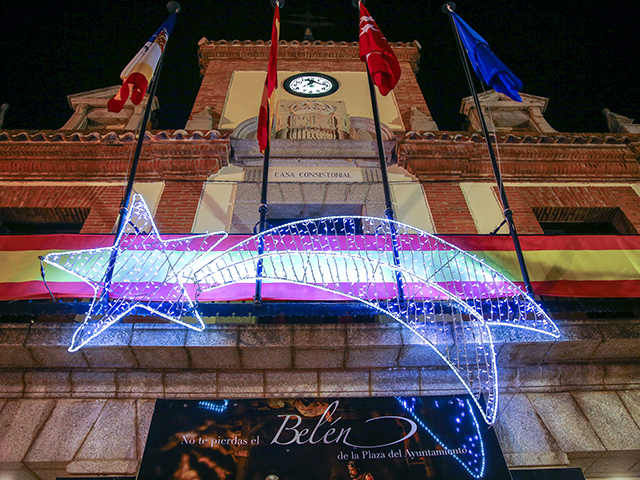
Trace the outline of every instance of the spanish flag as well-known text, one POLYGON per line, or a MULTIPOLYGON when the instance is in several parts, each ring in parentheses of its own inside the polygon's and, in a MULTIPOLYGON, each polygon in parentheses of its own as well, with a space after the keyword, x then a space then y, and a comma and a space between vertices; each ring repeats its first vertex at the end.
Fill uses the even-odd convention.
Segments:
POLYGON ((130 95, 131 101, 134 105, 139 105, 144 97, 148 86, 155 73, 156 68, 163 53, 166 44, 175 24, 176 17, 178 12, 176 11, 169 16, 169 17, 151 37, 123 70, 120 75, 123 81, 123 84, 119 91, 108 103, 108 110, 112 112, 120 112, 124 106, 130 95))
POLYGON ((276 4, 272 28, 272 36, 269 57, 268 66, 259 113, 257 136, 260 152, 264 153, 269 143, 272 126, 273 103, 274 97, 273 93, 277 87, 277 56, 279 39, 280 23, 279 4, 276 0, 276 4))
MULTIPOLYGON (((640 290, 640 235, 571 235, 567 236, 533 235, 521 235, 520 239, 526 258, 532 284, 537 295, 583 298, 638 298, 640 290)), ((85 298, 94 296, 93 288, 77 277, 58 269, 46 269, 46 286, 42 279, 39 258, 53 252, 93 249, 113 244, 113 235, 32 235, 28 236, 0 235, 0 302, 51 298, 47 286, 56 298, 85 298)), ((449 235, 440 238, 477 257, 512 281, 522 286, 522 278, 513 244, 509 236, 449 235)), ((338 296, 343 284, 336 284, 333 292, 318 289, 311 286, 277 282, 264 285, 263 298, 273 300, 337 301, 346 299, 338 296)), ((233 283, 227 287, 211 290, 200 296, 199 301, 245 301, 253 299, 255 286, 249 283, 233 283)), ((426 263, 435 256, 442 260, 458 258, 454 249, 441 250, 435 242, 422 242, 416 237, 401 240, 416 247, 412 257, 417 265, 426 263)), ((362 235, 352 243, 336 242, 328 253, 339 256, 351 255, 358 251, 367 256, 367 245, 377 244, 377 237, 362 235)), ((496 297, 491 285, 475 277, 455 279, 459 293, 469 292, 487 298, 496 297)), ((203 254, 202 261, 212 260, 250 239, 249 235, 230 235, 226 240, 218 243, 203 254)), ((395 280, 379 275, 375 281, 363 285, 364 290, 393 298, 396 294, 395 280)), ((279 248, 312 253, 317 243, 311 240, 304 245, 294 236, 282 236, 279 248)), ((441 270, 429 280, 446 288, 451 279, 446 270, 441 270)), ((298 254, 288 268, 296 269, 296 263, 307 257, 298 254)), ((167 282, 162 269, 152 281, 167 282)), ((135 262, 136 250, 120 253, 135 262)), ((344 292, 353 292, 353 283, 344 283, 344 292)), ((184 250, 165 253, 170 256, 186 255, 184 250)), ((440 290, 433 292, 437 300, 440 290)), ((258 253, 247 251, 252 256, 258 253)), ((161 297, 152 298, 160 302, 161 297)))

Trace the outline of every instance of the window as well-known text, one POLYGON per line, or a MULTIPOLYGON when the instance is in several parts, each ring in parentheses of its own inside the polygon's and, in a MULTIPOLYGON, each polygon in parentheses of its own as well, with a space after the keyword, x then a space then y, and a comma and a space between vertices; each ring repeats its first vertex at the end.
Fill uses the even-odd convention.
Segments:
POLYGON ((269 227, 278 227, 293 222, 308 220, 302 224, 280 230, 282 234, 311 235, 334 235, 363 234, 363 228, 361 219, 341 218, 321 221, 317 218, 333 216, 344 217, 360 216, 362 212, 362 205, 338 204, 315 204, 299 205, 274 205, 269 207, 267 222, 269 227))
POLYGON ((5 207, 0 209, 0 234, 6 235, 65 234, 79 233, 80 232, 89 213, 90 209, 86 208, 51 208, 5 207))
POLYGON ((604 235, 627 234, 637 234, 636 230, 619 207, 533 207, 533 211, 545 235, 604 235))

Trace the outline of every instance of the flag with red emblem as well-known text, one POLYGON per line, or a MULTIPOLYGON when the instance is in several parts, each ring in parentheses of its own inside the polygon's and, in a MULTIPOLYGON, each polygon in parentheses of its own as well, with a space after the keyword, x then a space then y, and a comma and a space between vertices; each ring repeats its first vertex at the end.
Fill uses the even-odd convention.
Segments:
POLYGON ((258 118, 258 124, 257 137, 259 144, 260 152, 264 153, 269 143, 272 126, 273 101, 274 97, 273 93, 277 87, 277 58, 279 38, 280 24, 279 4, 276 2, 275 10, 272 28, 272 36, 269 57, 268 66, 258 118))
POLYGON ((374 84, 377 86, 381 94, 385 96, 395 87, 400 77, 401 73, 399 62, 396 56, 374 20, 370 15, 362 2, 360 2, 359 43, 360 56, 361 60, 366 62, 374 84))
POLYGON ((123 81, 122 86, 114 97, 108 101, 108 110, 112 112, 120 112, 129 98, 134 105, 139 105, 144 97, 148 86, 155 73, 158 64, 164 50, 166 44, 175 24, 176 18, 178 12, 174 12, 169 17, 151 37, 123 70, 120 75, 123 81))

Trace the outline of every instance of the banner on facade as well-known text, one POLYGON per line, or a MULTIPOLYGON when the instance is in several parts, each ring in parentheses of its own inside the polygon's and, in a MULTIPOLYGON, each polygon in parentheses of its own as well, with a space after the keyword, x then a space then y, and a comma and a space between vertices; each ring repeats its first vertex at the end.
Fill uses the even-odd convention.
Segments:
MULTIPOLYGON (((536 294, 565 297, 591 297, 624 298, 637 296, 640 285, 640 236, 602 235, 544 236, 520 236, 531 280, 536 294)), ((56 269, 49 269, 46 273, 47 285, 42 281, 39 257, 57 251, 88 249, 113 245, 113 235, 49 235, 17 236, 7 235, 0 238, 0 301, 46 299, 54 295, 56 299, 92 297, 94 292, 88 284, 76 277, 56 269)), ((522 286, 522 279, 510 236, 448 235, 440 238, 481 259, 488 265, 518 284, 522 286)), ((278 300, 334 301, 345 300, 337 294, 303 285, 281 284, 265 284, 262 299, 278 300)), ((253 283, 239 284, 211 291, 200 297, 199 301, 233 301, 252 300, 256 289, 253 283)), ((212 250, 222 252, 247 239, 248 235, 231 235, 212 250)), ((389 284, 383 282, 375 287, 396 292, 393 278, 389 284)), ((336 252, 341 250, 338 242, 336 252)), ((169 235, 162 238, 174 238, 169 235)))
POLYGON ((140 480, 184 480, 191 479, 248 480, 406 480, 449 478, 460 480, 511 480, 510 475, 493 429, 484 422, 471 398, 467 396, 439 397, 348 398, 324 399, 192 400, 157 400, 138 476, 140 480))

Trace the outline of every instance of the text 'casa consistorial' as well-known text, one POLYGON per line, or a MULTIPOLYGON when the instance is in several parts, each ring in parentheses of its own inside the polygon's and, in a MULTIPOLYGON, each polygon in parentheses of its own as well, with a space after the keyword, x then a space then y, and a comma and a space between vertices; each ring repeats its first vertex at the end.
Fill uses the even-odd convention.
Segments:
POLYGON ((269 182, 302 182, 306 183, 310 182, 331 183, 340 182, 355 183, 364 181, 363 173, 363 169, 358 167, 342 167, 338 169, 333 167, 323 167, 307 166, 301 167, 291 166, 281 167, 275 166, 270 168, 269 173, 269 182))

